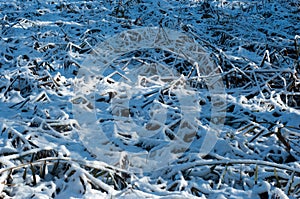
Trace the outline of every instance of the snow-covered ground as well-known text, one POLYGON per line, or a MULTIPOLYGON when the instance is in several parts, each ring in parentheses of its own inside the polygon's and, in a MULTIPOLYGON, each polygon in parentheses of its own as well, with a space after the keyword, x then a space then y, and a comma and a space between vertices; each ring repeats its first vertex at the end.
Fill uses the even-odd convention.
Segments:
POLYGON ((11 0, 0 2, 1 31, 0 87, 0 198, 208 198, 300 198, 300 80, 300 4, 298 0, 229 1, 225 0, 171 1, 148 0, 106 1, 11 0), (152 30, 164 33, 155 41, 163 45, 180 35, 181 40, 177 41, 178 47, 184 39, 184 44, 199 45, 207 57, 196 65, 189 58, 193 53, 160 46, 142 46, 133 43, 149 37, 152 30), (127 31, 126 51, 118 50, 120 34, 127 31), (217 126, 217 138, 207 144, 207 135, 211 128, 217 126), (136 31, 148 30, 138 40, 130 37, 136 31), (96 69, 88 72, 91 58, 97 58, 96 69), (212 60, 215 71, 208 68, 206 59, 212 60), (203 152, 202 146, 213 147, 208 154, 203 152), (85 117, 90 110, 95 118, 85 117), (104 50, 110 48, 112 53, 103 54, 104 50), (131 51, 128 46, 139 46, 131 51), (192 123, 181 122, 192 118, 192 123), (107 56, 105 64, 102 56, 107 56))

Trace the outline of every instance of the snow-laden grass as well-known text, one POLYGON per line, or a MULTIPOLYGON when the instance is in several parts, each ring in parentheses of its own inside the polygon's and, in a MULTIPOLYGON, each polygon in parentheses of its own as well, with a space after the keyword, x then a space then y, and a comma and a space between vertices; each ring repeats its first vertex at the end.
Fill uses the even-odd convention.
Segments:
MULTIPOLYGON (((300 50, 300 5, 297 0, 227 1, 150 1, 146 0, 110 1, 35 1, 0 1, 1 34, 0 85, 0 182, 1 198, 72 198, 243 198, 300 198, 299 112, 300 98, 299 92, 300 50), (134 173, 127 169, 99 161, 91 151, 87 151, 79 138, 80 128, 72 112, 72 104, 74 97, 74 82, 81 65, 89 53, 93 53, 97 44, 116 34, 126 30, 149 26, 173 29, 188 35, 205 48, 221 72, 227 95, 226 117, 216 145, 212 151, 203 158, 196 151, 203 141, 202 133, 210 119, 209 115, 211 108, 210 97, 202 86, 202 111, 199 120, 200 127, 190 148, 175 162, 152 172, 134 173)), ((191 64, 176 58, 174 54, 152 49, 145 49, 123 55, 112 64, 123 66, 128 63, 133 64, 127 68, 138 66, 137 60, 141 60, 148 64, 157 63, 174 68, 184 75, 190 70, 191 64)), ((133 146, 140 150, 148 151, 166 141, 170 140, 172 136, 162 134, 147 140, 130 140, 124 135, 118 138, 118 144, 122 144, 124 151, 131 151, 133 146)), ((175 110, 176 100, 164 94, 163 99, 170 102, 169 107, 175 110)), ((147 105, 143 113, 147 114, 147 105)))

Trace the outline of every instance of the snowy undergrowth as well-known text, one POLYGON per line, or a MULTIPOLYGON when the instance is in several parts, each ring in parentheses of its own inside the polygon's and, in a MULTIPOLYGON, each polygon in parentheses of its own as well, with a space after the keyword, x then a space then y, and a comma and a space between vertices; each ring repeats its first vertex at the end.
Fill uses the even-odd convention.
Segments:
MULTIPOLYGON (((246 1, 144 1, 140 0, 118 1, 40 1, 12 1, 0 3, 1 32, 0 87, 0 139, 0 182, 1 198, 46 198, 50 197, 63 198, 194 198, 300 198, 299 138, 300 132, 299 58, 300 50, 300 4, 297 0, 285 1, 246 1), (99 42, 125 30, 150 26, 158 26, 183 32, 193 38, 209 52, 221 72, 227 95, 226 120, 217 144, 212 152, 203 158, 197 155, 197 143, 201 142, 201 134, 195 136, 195 144, 176 162, 152 173, 134 174, 124 169, 98 161, 93 154, 87 151, 79 139, 80 128, 72 113, 73 85, 81 63, 99 42)), ((184 70, 191 66, 183 61, 175 63, 173 55, 162 51, 158 52, 150 49, 123 56, 116 63, 123 64, 132 57, 171 66, 185 75, 184 70)), ((204 102, 209 102, 210 96, 203 96, 204 102)), ((150 146, 142 145, 137 146, 144 149, 150 146)), ((201 122, 205 123, 206 119, 204 114, 201 122)))

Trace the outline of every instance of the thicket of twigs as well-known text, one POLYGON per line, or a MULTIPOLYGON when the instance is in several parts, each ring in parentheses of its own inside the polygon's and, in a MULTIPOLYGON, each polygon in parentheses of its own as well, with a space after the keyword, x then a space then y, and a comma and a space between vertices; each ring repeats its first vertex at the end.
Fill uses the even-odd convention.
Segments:
MULTIPOLYGON (((118 197, 133 194, 145 197, 163 197, 178 196, 190 198, 192 195, 213 198, 218 195, 268 198, 287 197, 296 198, 300 197, 300 140, 300 119, 299 115, 300 97, 299 86, 300 58, 300 5, 298 1, 211 1, 147 1, 139 0, 117 1, 37 1, 12 1, 0 3, 1 16, 0 103, 0 182, 1 198, 12 197, 72 196, 77 197, 90 196, 94 194, 101 196, 118 197), (173 164, 156 172, 140 176, 96 160, 82 145, 77 135, 79 127, 72 114, 73 82, 82 62, 98 43, 115 34, 125 30, 148 26, 157 26, 181 31, 193 38, 205 48, 220 69, 227 94, 226 121, 218 143, 218 147, 203 159, 191 152, 173 164), (69 191, 78 188, 77 192, 69 191)), ((161 52, 161 61, 168 66, 172 54, 161 52)), ((151 54, 135 53, 134 56, 151 57, 151 54)), ((175 66, 185 66, 185 62, 175 66)))

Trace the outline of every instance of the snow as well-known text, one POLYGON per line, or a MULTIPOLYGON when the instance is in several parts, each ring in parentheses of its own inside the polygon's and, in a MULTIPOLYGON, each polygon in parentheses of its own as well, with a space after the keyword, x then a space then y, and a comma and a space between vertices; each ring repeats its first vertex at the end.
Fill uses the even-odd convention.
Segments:
POLYGON ((26 0, 0 1, 0 46, 0 198, 283 198, 300 198, 300 140, 300 91, 299 87, 300 57, 300 3, 296 0, 264 0, 260 1, 196 0, 175 1, 141 0, 100 1, 26 0))

